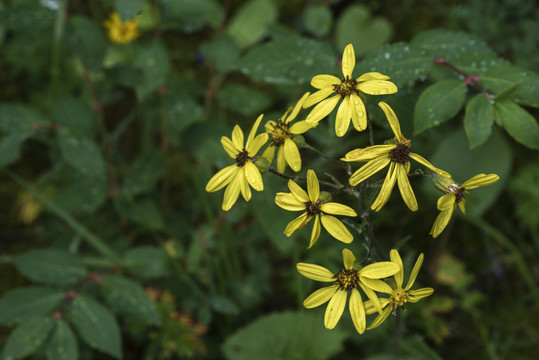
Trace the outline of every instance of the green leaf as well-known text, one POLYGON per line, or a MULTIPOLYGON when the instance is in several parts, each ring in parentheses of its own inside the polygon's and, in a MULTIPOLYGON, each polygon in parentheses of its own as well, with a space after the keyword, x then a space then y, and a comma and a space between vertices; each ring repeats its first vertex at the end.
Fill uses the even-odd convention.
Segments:
POLYGON ((277 18, 277 7, 273 0, 250 0, 242 5, 229 22, 227 33, 235 40, 241 50, 257 42, 266 35, 269 27, 277 18))
POLYGON ((212 309, 219 313, 227 315, 234 316, 239 315, 240 311, 239 307, 230 299, 223 296, 217 295, 209 298, 208 302, 212 309))
POLYGON ((44 316, 51 313, 59 306, 64 298, 63 291, 54 289, 41 287, 26 287, 12 290, 0 298, 0 324, 8 326, 19 324, 38 314, 44 316))
POLYGON ((201 46, 201 50, 207 60, 214 64, 219 72, 224 74, 236 69, 240 55, 239 49, 234 40, 229 36, 225 34, 215 36, 210 42, 205 43, 201 46))
POLYGON ((539 168, 532 158, 528 165, 521 167, 511 180, 510 187, 512 198, 516 207, 516 214, 519 220, 530 229, 537 229, 539 226, 539 187, 536 185, 539 184, 539 168))
POLYGON ((122 276, 116 275, 104 277, 101 285, 108 303, 116 312, 149 324, 158 325, 161 323, 154 304, 145 293, 143 288, 139 283, 122 276))
POLYGON ((483 93, 478 93, 467 103, 464 120, 464 126, 468 139, 470 148, 472 149, 481 145, 488 140, 492 130, 492 125, 494 121, 494 107, 491 100, 487 99, 483 93))
POLYGON ((271 41, 250 50, 240 62, 240 70, 253 79, 269 83, 286 84, 297 84, 310 82, 313 76, 326 73, 331 74, 337 72, 337 59, 331 47, 325 43, 305 38, 293 36, 294 37, 282 38, 271 41))
POLYGON ((101 69, 107 47, 107 41, 102 30, 96 22, 81 16, 70 16, 68 24, 70 31, 66 31, 67 43, 71 52, 80 59, 83 64, 91 71, 97 72, 101 69))
POLYGON ((143 197, 139 199, 133 199, 129 196, 119 196, 114 199, 115 207, 120 214, 150 230, 154 231, 163 229, 164 223, 161 213, 155 201, 148 197, 143 197))
POLYGON ((146 1, 144 0, 114 0, 114 6, 115 12, 117 12, 123 21, 129 20, 133 18, 140 13, 140 11, 144 8, 146 1))
POLYGON ((523 105, 539 108, 539 74, 536 73, 530 70, 526 70, 515 66, 504 66, 490 69, 481 76, 481 82, 487 90, 497 94, 505 90, 512 85, 518 82, 522 82, 519 88, 514 100, 523 105))
POLYGON ((145 98, 160 86, 165 84, 170 71, 170 61, 167 49, 161 40, 155 40, 138 48, 134 63, 135 68, 141 71, 143 75, 135 89, 138 99, 141 100, 145 98))
POLYGON ((68 164, 79 171, 84 175, 102 178, 105 178, 105 162, 100 149, 96 142, 91 139, 85 138, 78 138, 66 130, 61 130, 58 136, 58 144, 63 157, 68 164))
POLYGON ((494 108, 495 109, 494 114, 496 122, 502 126, 515 140, 528 147, 534 149, 539 150, 539 125, 533 116, 513 101, 504 101, 500 102, 496 102, 494 108))
POLYGON ((161 277, 168 273, 166 265, 167 256, 166 252, 161 249, 149 246, 142 246, 129 249, 125 254, 122 263, 125 269, 134 275, 142 279, 153 279, 161 277))
POLYGON ((168 132, 169 140, 173 146, 177 146, 181 144, 182 139, 182 135, 187 128, 196 123, 206 120, 200 103, 190 96, 184 94, 176 95, 175 97, 172 92, 166 96, 165 101, 169 124, 169 134, 168 132))
POLYGON ((330 331, 324 328, 322 319, 317 315, 305 313, 283 312, 264 316, 241 329, 226 339, 222 349, 226 358, 230 360, 248 360, 255 359, 260 360, 273 359, 289 360, 301 358, 302 359, 318 360, 327 359, 342 351, 344 341, 346 337, 346 333, 337 329, 330 331))
POLYGON ((389 45, 384 45, 371 52, 357 65, 357 69, 353 72, 358 76, 364 73, 374 71, 379 72, 390 77, 392 81, 399 87, 403 87, 408 86, 415 81, 427 75, 432 66, 432 58, 426 54, 424 50, 409 44, 403 43, 396 43, 389 45))
POLYGON ((56 328, 46 346, 45 352, 48 360, 78 360, 78 346, 76 336, 68 325, 62 320, 56 320, 56 328))
POLYGON ((162 176, 165 168, 164 157, 161 152, 154 150, 141 154, 129 168, 125 176, 123 187, 123 190, 131 194, 132 196, 147 192, 153 189, 156 184, 162 176))
POLYGON ((90 214, 97 210, 105 201, 107 197, 108 187, 108 182, 106 178, 96 177, 89 175, 87 176, 77 172, 68 177, 64 178, 66 182, 65 186, 61 188, 59 192, 55 193, 52 199, 53 202, 67 212, 73 214, 90 214))
POLYGON ((162 13, 162 23, 165 28, 174 28, 189 33, 202 29, 204 25, 208 24, 215 28, 220 25, 222 14, 222 10, 216 1, 212 0, 176 0, 172 1, 166 0, 158 0, 164 11, 162 13))
POLYGON ((53 249, 47 249, 43 250, 32 250, 14 257, 14 263, 18 270, 30 279, 39 283, 55 284, 60 285, 67 285, 76 283, 85 278, 87 273, 84 265, 78 257, 70 253, 64 251, 53 249))
POLYGON ((305 11, 303 15, 303 19, 304 25, 307 31, 316 36, 321 37, 327 35, 331 29, 333 21, 333 17, 331 12, 327 6, 319 5, 313 5, 308 7, 305 11))
POLYGON ((0 141, 0 168, 11 164, 15 162, 19 159, 20 155, 20 150, 21 144, 25 141, 27 137, 14 134, 12 134, 3 137, 0 141))
POLYGON ((91 347, 104 352, 114 357, 118 358, 122 358, 121 342, 120 331, 116 320, 111 312, 105 307, 88 296, 83 295, 79 295, 69 304, 69 312, 72 322, 82 339, 91 347))
POLYGON ((54 326, 54 320, 52 316, 33 316, 25 321, 12 332, 8 338, 4 348, 3 359, 6 360, 19 359, 27 356, 35 352, 39 347, 48 337, 54 326))
POLYGON ((228 109, 232 110, 242 115, 248 116, 252 116, 260 113, 270 105, 270 99, 264 94, 252 88, 246 86, 233 84, 227 84, 220 88, 217 94, 217 97, 223 106, 228 109))
POLYGON ((491 99, 498 102, 501 102, 507 100, 514 100, 517 94, 522 83, 520 81, 509 86, 497 94, 491 99))
POLYGON ((415 105, 414 116, 414 124, 415 134, 419 134, 425 130, 438 125, 453 117, 459 112, 465 101, 467 88, 462 81, 454 79, 448 79, 437 82, 426 89, 419 97, 415 105))
POLYGON ((79 138, 86 137, 92 139, 97 135, 98 125, 98 120, 91 108, 85 103, 79 99, 69 96, 60 96, 57 101, 55 109, 55 121, 70 131, 70 133, 79 138))
POLYGON ((351 42, 357 55, 363 55, 367 53, 390 40, 393 32, 393 28, 391 24, 387 19, 380 17, 372 17, 370 10, 366 6, 360 5, 351 5, 345 10, 339 18, 336 25, 336 34, 337 44, 340 49, 344 49, 351 42))

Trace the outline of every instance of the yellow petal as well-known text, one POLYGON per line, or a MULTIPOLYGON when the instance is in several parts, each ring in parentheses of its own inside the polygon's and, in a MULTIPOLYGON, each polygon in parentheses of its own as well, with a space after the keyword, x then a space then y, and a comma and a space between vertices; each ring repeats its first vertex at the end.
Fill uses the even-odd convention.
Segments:
POLYGON ((240 177, 244 175, 238 170, 234 179, 230 182, 225 191, 222 206, 223 211, 228 211, 235 203, 240 193, 240 177))
POLYGON ((247 161, 244 166, 245 170, 245 176, 249 184, 257 191, 262 191, 264 188, 262 178, 259 170, 251 161, 247 161))
POLYGON ((354 128, 358 131, 362 131, 366 129, 367 125, 367 118, 365 106, 362 100, 357 94, 354 93, 350 95, 350 102, 352 121, 354 128))
POLYGON ((424 257, 423 253, 421 253, 415 263, 406 286, 405 290, 409 290, 413 285, 415 281, 419 271, 422 265, 424 257))
POLYGON ((495 174, 478 174, 465 182, 460 186, 463 188, 468 189, 472 189, 476 188, 480 186, 483 186, 491 184, 499 180, 499 176, 495 174))
POLYGON ((352 44, 348 44, 345 48, 343 52, 342 61, 342 70, 344 77, 352 78, 352 73, 355 66, 355 53, 352 44))
POLYGON ((459 207, 463 214, 465 214, 465 199, 463 198, 458 204, 459 207))
POLYGON ((395 184, 397 171, 395 169, 396 163, 391 162, 390 167, 383 184, 379 194, 371 206, 371 210, 379 211, 385 204, 388 200, 390 196, 392 190, 395 184))
POLYGON ((311 122, 304 121, 301 121, 297 122, 289 128, 289 132, 293 134, 302 134, 306 132, 312 128, 316 127, 318 123, 316 121, 315 123, 311 122))
POLYGON ((349 182, 352 186, 355 186, 381 170, 388 165, 390 161, 389 157, 379 157, 374 159, 370 161, 359 169, 350 177, 349 182))
POLYGON ((360 162, 365 161, 369 161, 379 157, 385 156, 389 159, 389 152, 396 147, 394 145, 376 145, 365 148, 361 148, 355 149, 347 153, 344 158, 341 158, 342 161, 348 161, 346 162, 354 161, 358 161, 360 162))
POLYGON ((305 121, 314 122, 319 121, 328 115, 335 107, 341 98, 340 94, 329 98, 322 101, 314 107, 308 115, 305 121))
POLYGON ((331 203, 325 203, 320 206, 320 209, 325 213, 331 214, 334 215, 341 215, 354 217, 357 216, 356 212, 351 208, 345 205, 333 202, 329 202, 331 203))
POLYGON ((397 92, 398 90, 397 86, 393 83, 389 81, 381 80, 369 80, 358 84, 357 87, 361 92, 372 95, 380 95, 393 94, 397 92))
POLYGON ((409 153, 409 157, 413 159, 419 163, 434 171, 435 172, 440 175, 447 178, 451 178, 450 174, 442 170, 435 167, 429 162, 421 156, 417 154, 413 153, 409 153))
POLYGON ((398 288, 401 289, 403 284, 404 271, 403 266, 402 260, 397 250, 393 249, 390 252, 390 257, 391 261, 399 266, 399 272, 397 272, 394 276, 395 281, 398 288))
POLYGON ((377 312, 382 313, 382 308, 379 300, 375 292, 371 289, 365 286, 360 277, 360 282, 359 284, 363 291, 367 296, 377 311, 377 312))
POLYGON ((305 299, 303 303, 304 307, 309 309, 317 307, 329 301, 333 296, 338 289, 338 285, 332 285, 334 286, 325 287, 313 292, 310 296, 305 299))
POLYGON ((271 164, 273 160, 275 152, 276 147, 272 145, 269 145, 263 153, 262 156, 263 157, 271 164))
POLYGON ((402 197, 404 201, 408 207, 411 211, 418 211, 418 204, 412 189, 407 175, 407 171, 405 169, 401 164, 397 164, 396 167, 398 186, 402 197))
POLYGON ((345 269, 350 270, 353 268, 354 263, 356 260, 355 256, 353 254, 350 250, 346 249, 344 249, 342 250, 343 262, 345 269))
POLYGON ((434 291, 433 288, 422 288, 420 289, 411 291, 408 298, 408 302, 415 303, 424 298, 431 295, 434 291))
POLYGON ((284 173, 284 172, 286 168, 286 160, 284 152, 284 148, 281 146, 280 145, 277 155, 277 171, 280 173, 284 173))
POLYGON ((305 203, 301 202, 299 202, 291 193, 287 193, 279 192, 281 193, 277 193, 275 199, 275 203, 280 207, 286 210, 291 211, 304 211, 305 209, 305 203))
POLYGON ((223 136, 222 138, 221 136, 221 143, 224 149, 231 158, 235 159, 237 154, 243 149, 237 149, 233 142, 227 137, 223 136))
POLYGON ((377 327, 381 324, 383 323, 390 313, 392 309, 390 306, 389 306, 384 309, 382 314, 378 315, 376 319, 372 322, 370 326, 367 327, 367 330, 371 330, 377 327))
POLYGON ((324 75, 318 75, 312 78, 311 83, 312 86, 318 89, 330 88, 333 89, 333 85, 341 84, 341 80, 337 77, 331 75, 327 75, 323 74, 324 75))
POLYGON ((245 175, 245 167, 244 167, 240 169, 240 173, 238 176, 239 185, 240 187, 240 191, 244 199, 248 202, 251 198, 251 191, 245 175))
POLYGON ((240 168, 234 164, 226 167, 221 170, 214 175, 209 181, 206 186, 206 192, 213 192, 217 191, 221 189, 230 183, 235 177, 240 168))
POLYGON ((317 214, 314 218, 314 222, 313 229, 312 229, 310 242, 308 248, 310 248, 315 244, 319 237, 321 229, 319 215, 317 214))
POLYGON ((322 224, 327 231, 336 239, 345 243, 349 243, 353 241, 353 236, 341 221, 334 217, 330 215, 322 215, 321 220, 322 224))
POLYGON ((294 181, 290 180, 288 182, 288 186, 293 196, 299 201, 305 203, 309 201, 309 197, 307 193, 298 185, 294 182, 294 181))
MULTIPOLYGON (((249 136, 246 143, 246 149, 250 148, 250 145, 253 140, 254 139, 258 128, 261 121, 263 117, 263 114, 258 117, 249 134, 249 136)), ((265 134, 266 136, 268 135, 266 134, 265 134)))
POLYGON ((333 273, 327 269, 321 266, 315 264, 303 263, 297 263, 297 269, 300 274, 308 278, 316 281, 327 282, 334 282, 335 278, 333 273))
POLYGON ((242 131, 238 124, 233 128, 232 137, 232 141, 236 148, 242 150, 244 147, 244 136, 242 131))
POLYGON ((293 171, 298 172, 301 168, 301 157, 297 145, 290 138, 286 138, 283 146, 284 154, 286 161, 293 171))
POLYGON ((305 100, 310 94, 309 92, 306 92, 298 101, 294 107, 292 111, 288 116, 289 117, 283 117, 283 121, 284 123, 288 123, 294 120, 302 108, 302 106, 305 100))
POLYGON ((247 152, 248 152, 249 156, 255 156, 262 146, 268 141, 269 137, 270 136, 266 133, 262 133, 257 136, 250 142, 248 144, 246 148, 247 152))
POLYGON ((314 171, 310 169, 309 169, 307 173, 307 190, 309 197, 310 200, 314 205, 319 198, 320 193, 319 184, 317 177, 314 171))
POLYGON ((299 229, 300 229, 305 226, 310 219, 311 217, 307 217, 307 213, 304 213, 290 222, 288 224, 283 233, 287 236, 289 237, 293 234, 292 233, 299 229))
POLYGON ((453 209, 449 208, 451 209, 446 209, 441 211, 438 215, 429 234, 434 238, 438 237, 445 228, 449 222, 451 218, 453 213, 453 209))
POLYGON ((393 293, 393 289, 386 283, 384 281, 375 279, 371 279, 363 277, 361 281, 367 287, 375 291, 384 293, 392 295, 391 294, 393 293))
POLYGON ((351 118, 350 97, 346 95, 341 103, 338 109, 336 117, 335 126, 335 131, 337 136, 340 137, 344 136, 349 127, 350 122, 351 118))
MULTIPOLYGON (((317 91, 314 93, 308 96, 303 103, 302 107, 307 108, 327 98, 330 94, 334 93, 334 91, 332 87, 328 87, 317 91)), ((339 82, 340 84, 340 79, 339 82)))
POLYGON ((359 271, 359 276, 371 279, 380 279, 391 276, 397 273, 400 269, 398 265, 392 262, 386 261, 384 262, 379 262, 368 265, 363 268, 359 271))
POLYGON ((345 307, 347 298, 347 292, 343 290, 337 290, 336 292, 329 302, 326 310, 324 320, 324 324, 327 329, 333 329, 337 324, 341 317, 345 307))
MULTIPOLYGON (((368 300, 364 302, 363 303, 365 310, 366 315, 369 315, 374 313, 377 312, 377 311, 374 306, 370 300, 368 300)), ((389 298, 379 298, 379 301, 382 308, 383 309, 390 303, 389 298)))
POLYGON ((354 288, 351 292, 349 307, 351 317, 357 332, 360 334, 364 333, 366 326, 365 310, 361 296, 358 290, 354 288))
POLYGON ((437 209, 439 210, 454 209, 455 204, 456 200, 456 196, 455 193, 451 192, 451 193, 446 194, 439 198, 437 202, 437 209))
POLYGON ((402 133, 401 133, 399 121, 394 112, 390 106, 384 102, 379 102, 378 104, 382 110, 383 110, 395 136, 399 139, 402 137, 402 133))
POLYGON ((358 82, 362 82, 372 80, 387 80, 390 78, 389 77, 378 72, 368 72, 370 73, 365 73, 358 78, 357 79, 356 81, 358 82))
POLYGON ((266 132, 268 133, 272 133, 275 128, 277 124, 275 121, 271 120, 270 120, 266 122, 264 126, 266 132))

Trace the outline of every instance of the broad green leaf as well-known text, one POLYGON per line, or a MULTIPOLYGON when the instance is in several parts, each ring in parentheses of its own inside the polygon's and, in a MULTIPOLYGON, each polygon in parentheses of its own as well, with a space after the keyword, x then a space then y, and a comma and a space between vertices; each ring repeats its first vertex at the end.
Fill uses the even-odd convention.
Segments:
POLYGON ((318 360, 327 359, 342 351, 343 343, 346 338, 346 333, 337 329, 330 331, 326 330, 319 316, 307 313, 281 312, 283 313, 275 313, 261 317, 236 332, 227 338, 222 348, 225 357, 230 360, 269 360, 279 359, 283 360, 302 359, 318 360))
POLYGON ((89 175, 84 175, 80 173, 73 173, 72 175, 64 178, 65 184, 51 199, 54 203, 69 213, 74 214, 90 214, 97 210, 105 201, 107 197, 108 187, 108 182, 106 178, 102 177, 96 177, 89 175))
POLYGON ((46 315, 52 313, 60 304, 64 298, 63 291, 49 288, 33 287, 20 288, 12 290, 4 295, 0 299, 0 324, 8 326, 19 324, 36 315, 46 315))
POLYGON ((219 313, 227 315, 234 316, 239 315, 240 311, 239 307, 229 298, 219 295, 208 298, 208 302, 212 309, 219 313))
POLYGON ((170 61, 168 51, 164 44, 159 40, 155 40, 138 48, 134 63, 135 68, 141 71, 143 75, 139 83, 136 87, 137 98, 141 100, 145 98, 160 86, 165 84, 170 70, 170 61))
POLYGON ((357 68, 354 72, 356 77, 364 73, 374 71, 379 72, 390 77, 392 81, 400 88, 405 87, 417 80, 427 75, 432 66, 432 58, 426 54, 424 50, 406 43, 397 43, 389 45, 384 45, 369 53, 361 62, 357 64, 357 68))
POLYGON ((149 230, 161 230, 164 226, 164 221, 159 208, 154 200, 148 197, 143 197, 139 199, 134 199, 129 196, 116 196, 114 203, 117 210, 121 215, 139 224, 149 230))
POLYGON ((168 257, 165 251, 161 249, 149 246, 141 246, 132 248, 125 253, 122 263, 123 267, 136 277, 143 279, 153 279, 161 277, 167 274, 168 272, 166 265, 166 261, 168 257))
POLYGON ((70 304, 68 309, 72 322, 81 338, 91 347, 104 352, 114 357, 118 358, 122 357, 120 330, 117 321, 111 312, 102 305, 91 298, 87 296, 79 294, 70 304))
POLYGON ((98 125, 98 120, 91 107, 81 100, 71 96, 60 96, 56 102, 55 111, 55 122, 69 130, 71 134, 79 138, 84 137, 92 139, 97 135, 98 125))
POLYGON ((22 144, 26 139, 26 136, 22 136, 15 134, 11 134, 3 137, 0 141, 0 168, 11 164, 15 162, 19 159, 20 155, 20 148, 22 144))
POLYGON ((517 94, 522 83, 522 82, 519 81, 509 86, 500 92, 497 93, 492 99, 495 101, 500 102, 508 100, 514 100, 517 94))
POLYGON ((114 0, 114 6, 115 12, 119 14, 120 18, 124 21, 128 20, 133 18, 140 13, 140 11, 145 7, 146 0, 114 0))
POLYGON ((327 6, 321 5, 313 5, 308 7, 305 11, 303 15, 303 22, 305 27, 307 31, 316 36, 321 37, 327 35, 331 29, 333 21, 333 16, 331 12, 327 6))
POLYGON ((162 176, 165 168, 164 157, 162 153, 156 150, 154 150, 140 155, 130 167, 129 167, 124 179, 123 190, 126 191, 132 195, 136 195, 150 191, 156 184, 162 176))
POLYGON ((191 125, 206 120, 200 103, 191 96, 183 94, 176 94, 171 91, 166 97, 165 101, 168 118, 168 139, 172 145, 179 146, 182 142, 182 136, 191 125))
POLYGON ((253 116, 262 113, 270 104, 270 99, 264 94, 255 89, 246 86, 233 84, 229 84, 220 88, 216 96, 224 107, 245 116, 253 116))
POLYGON ((459 112, 465 101, 467 88, 463 82, 455 79, 446 79, 438 82, 430 86, 420 95, 415 105, 414 116, 414 133, 418 134, 430 128, 438 125, 453 117, 459 112))
POLYGON ((484 94, 478 93, 467 103, 464 120, 464 126, 468 139, 470 148, 472 149, 484 143, 489 138, 494 120, 494 107, 492 101, 486 98, 484 94))
POLYGON ((71 52, 80 59, 83 64, 91 71, 98 71, 101 69, 107 47, 107 41, 100 26, 96 22, 81 16, 70 16, 68 23, 68 31, 66 31, 67 43, 71 52))
POLYGON ((277 7, 274 1, 270 0, 251 0, 242 4, 230 21, 226 31, 231 37, 235 39, 238 46, 242 49, 254 44, 267 34, 269 25, 273 23, 277 17, 277 7))
POLYGON ((520 106, 512 101, 504 101, 500 102, 496 102, 494 108, 495 109, 494 114, 496 122, 501 126, 516 140, 522 144, 530 148, 539 150, 539 125, 536 119, 528 112, 520 106))
POLYGON ((367 53, 390 40, 393 32, 393 28, 391 24, 387 19, 380 17, 372 17, 369 9, 365 6, 359 4, 350 6, 343 11, 336 24, 336 34, 337 44, 340 49, 344 49, 351 42, 357 55, 363 55, 367 53))
POLYGON ((62 130, 58 136, 58 144, 63 157, 68 164, 79 171, 84 175, 102 178, 105 178, 105 162, 103 156, 99 147, 94 140, 86 138, 80 138, 75 136, 66 130, 62 130))
POLYGON ((521 82, 521 86, 519 88, 514 100, 523 105, 539 108, 539 74, 536 73, 530 70, 526 70, 515 66, 504 66, 490 69, 481 76, 481 84, 483 84, 486 89, 496 94, 498 94, 517 82, 521 82))
POLYGON ((43 250, 32 250, 14 257, 14 263, 18 270, 30 279, 39 283, 63 285, 75 284, 85 278, 87 272, 83 263, 77 256, 68 252, 54 249, 45 249, 43 250))
POLYGON ((206 59, 215 65, 217 69, 220 73, 227 73, 237 68, 238 62, 240 55, 239 49, 234 40, 230 36, 222 34, 216 36, 209 42, 202 44, 201 50, 206 59))
POLYGON ((69 326, 62 320, 56 320, 56 327, 50 339, 46 345, 45 352, 48 360, 78 360, 78 343, 75 335, 69 326))
POLYGON ((143 288, 139 283, 122 276, 116 275, 104 277, 101 285, 103 292, 108 303, 116 312, 148 324, 159 325, 160 321, 154 304, 145 293, 143 288))
POLYGON ((207 24, 214 28, 218 27, 221 21, 222 11, 219 4, 214 0, 176 0, 172 1, 168 0, 157 0, 163 9, 161 22, 164 27, 178 29, 184 32, 189 33, 200 30, 207 24))
POLYGON ((240 62, 240 70, 253 79, 269 83, 286 84, 297 84, 310 82, 313 76, 320 74, 337 74, 338 70, 336 66, 337 62, 337 57, 332 49, 328 44, 314 40, 296 36, 278 39, 265 43, 250 50, 240 62))
POLYGON ((12 332, 8 338, 4 348, 3 359, 8 360, 23 358, 35 352, 48 337, 54 326, 54 320, 52 316, 37 315, 28 319, 21 324, 12 332))

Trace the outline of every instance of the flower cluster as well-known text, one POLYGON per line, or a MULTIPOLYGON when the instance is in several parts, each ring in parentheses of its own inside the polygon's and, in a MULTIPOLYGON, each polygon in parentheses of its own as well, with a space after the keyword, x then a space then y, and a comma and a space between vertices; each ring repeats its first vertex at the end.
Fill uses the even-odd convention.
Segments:
POLYGON ((112 42, 122 44, 126 44, 131 42, 139 36, 138 25, 138 19, 136 18, 124 21, 120 17, 117 13, 111 13, 110 17, 106 20, 105 20, 103 24, 107 30, 108 37, 112 42))

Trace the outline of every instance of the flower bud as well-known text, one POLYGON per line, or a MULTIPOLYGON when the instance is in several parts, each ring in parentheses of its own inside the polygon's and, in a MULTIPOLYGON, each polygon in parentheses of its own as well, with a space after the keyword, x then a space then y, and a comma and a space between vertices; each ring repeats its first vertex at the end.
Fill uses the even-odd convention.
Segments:
POLYGON ((325 191, 321 191, 319 195, 319 199, 321 202, 322 203, 327 203, 332 201, 332 197, 330 193, 325 191))
POLYGON ((461 185, 457 183, 451 178, 447 178, 440 175, 436 173, 432 173, 431 176, 434 186, 439 190, 445 193, 452 191, 451 189, 452 189, 457 187, 461 185))
POLYGON ((305 144, 305 140, 303 136, 299 134, 295 134, 292 139, 294 143, 295 143, 298 148, 300 148, 305 144))
POLYGON ((269 161, 265 158, 261 156, 255 156, 255 160, 253 162, 257 167, 261 173, 266 173, 264 172, 268 171, 270 165, 269 161))

